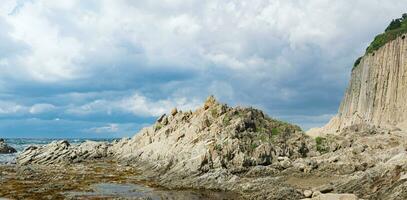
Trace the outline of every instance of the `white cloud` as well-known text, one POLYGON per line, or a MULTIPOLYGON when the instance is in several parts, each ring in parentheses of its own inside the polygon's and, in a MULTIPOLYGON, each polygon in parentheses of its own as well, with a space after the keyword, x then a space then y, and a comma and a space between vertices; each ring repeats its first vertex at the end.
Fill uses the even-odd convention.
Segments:
POLYGON ((43 103, 31 105, 25 105, 10 101, 1 101, 0 99, 0 114, 5 115, 25 114, 32 114, 34 115, 46 113, 52 111, 58 107, 53 106, 55 105, 43 103))
POLYGON ((146 126, 148 126, 151 124, 143 124, 123 123, 108 123, 106 124, 89 128, 81 129, 81 133, 89 134, 106 135, 119 137, 117 136, 131 136, 138 130, 146 126))
POLYGON ((13 102, 4 101, 0 101, 0 114, 4 115, 11 114, 16 114, 22 112, 24 112, 26 109, 27 108, 23 106, 15 103, 13 102))
POLYGON ((370 19, 376 19, 387 23, 389 18, 399 16, 407 0, 396 1, 383 5, 380 1, 362 0, 358 1, 298 0, 258 0, 247 2, 229 0, 225 1, 212 0, 203 2, 150 1, 146 3, 132 3, 128 1, 116 1, 108 0, 95 2, 73 1, 63 2, 51 0, 37 0, 17 4, 11 1, 1 6, 2 14, 0 15, 11 28, 6 32, 15 39, 22 42, 28 46, 27 51, 15 57, 13 61, 14 71, 18 69, 30 78, 38 81, 53 82, 88 77, 98 72, 104 65, 89 65, 89 63, 109 62, 132 56, 131 52, 124 53, 122 43, 141 48, 142 57, 134 58, 144 60, 146 66, 155 67, 165 65, 173 67, 205 67, 208 62, 218 66, 238 70, 242 69, 263 70, 275 64, 279 54, 285 49, 295 50, 311 43, 325 50, 329 50, 338 45, 340 39, 347 39, 349 34, 367 34, 358 27, 382 27, 382 23, 372 24, 370 19), (387 16, 391 11, 394 16, 387 16))
POLYGON ((39 114, 49 112, 57 108, 55 106, 51 104, 47 104, 43 103, 44 104, 36 104, 30 107, 29 109, 29 113, 34 114, 39 114))
POLYGON ((118 113, 128 113, 132 114, 136 116, 147 117, 156 117, 166 113, 170 112, 172 108, 176 107, 182 110, 191 110, 197 107, 201 104, 197 99, 177 98, 168 99, 154 100, 148 98, 138 93, 136 93, 131 96, 126 96, 119 99, 98 99, 86 104, 79 106, 73 106, 67 110, 67 113, 78 115, 88 115, 98 113, 102 113, 110 115, 115 112, 118 113))
POLYGON ((100 127, 98 127, 90 128, 88 131, 96 133, 115 133, 119 131, 120 129, 119 130, 119 125, 117 124, 108 124, 108 125, 100 127))
POLYGON ((154 101, 143 96, 139 94, 134 94, 133 96, 124 99, 118 102, 118 107, 124 110, 129 111, 136 115, 147 116, 159 116, 165 113, 170 112, 172 108, 176 107, 181 110, 190 110, 194 109, 199 106, 201 102, 196 99, 179 98, 159 100, 154 101))

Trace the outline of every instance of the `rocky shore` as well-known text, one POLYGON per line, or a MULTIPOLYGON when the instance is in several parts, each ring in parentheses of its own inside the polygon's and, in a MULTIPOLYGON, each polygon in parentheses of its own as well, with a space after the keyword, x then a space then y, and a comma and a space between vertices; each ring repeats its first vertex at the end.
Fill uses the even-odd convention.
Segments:
POLYGON ((50 166, 38 165, 17 166, 7 165, 0 165, 0 197, 12 199, 114 199, 130 199, 139 200, 162 199, 239 199, 238 195, 231 192, 214 191, 206 190, 170 190, 160 187, 152 182, 146 182, 139 178, 140 174, 135 168, 124 165, 108 159, 101 159, 87 162, 83 162, 69 165, 54 165, 50 166))
MULTIPOLYGON (((354 125, 344 130, 339 134, 314 139, 308 136, 297 126, 270 118, 260 111, 252 108, 232 108, 218 102, 213 97, 209 97, 202 107, 193 112, 184 112, 174 109, 170 114, 161 116, 153 126, 144 129, 130 139, 123 139, 112 143, 102 142, 86 142, 79 145, 72 145, 65 141, 57 141, 43 147, 30 147, 18 156, 17 161, 19 168, 16 173, 32 176, 32 171, 25 169, 41 168, 43 174, 46 169, 67 168, 77 169, 67 174, 79 173, 86 177, 93 173, 82 169, 94 167, 94 163, 105 163, 104 167, 92 170, 108 172, 110 168, 125 173, 125 179, 120 178, 123 174, 110 174, 108 180, 96 178, 92 179, 106 182, 118 180, 122 183, 146 183, 172 190, 228 191, 228 195, 215 197, 218 199, 363 199, 405 199, 407 195, 407 157, 406 148, 407 134, 399 130, 391 131, 363 124, 354 125), (106 163, 116 163, 114 167, 106 163)), ((85 181, 80 187, 51 190, 47 195, 51 197, 73 189, 90 190, 91 184, 85 181)), ((2 193, 4 197, 17 198, 17 194, 6 195, 2 193)), ((13 182, 4 180, 2 184, 9 185, 13 182)))
MULTIPOLYGON (((326 126, 305 133, 297 126, 271 118, 261 111, 253 108, 231 107, 219 102, 211 95, 202 106, 194 111, 180 111, 175 108, 168 114, 160 116, 152 126, 144 128, 132 138, 125 138, 111 143, 88 141, 74 146, 67 141, 56 141, 44 146, 30 146, 17 156, 16 165, 0 165, 0 198, 21 199, 249 199, 267 199, 296 200, 301 199, 324 200, 337 200, 380 199, 403 200, 407 199, 407 111, 406 100, 407 48, 406 32, 400 32, 381 45, 369 50, 355 63, 350 84, 338 113, 326 126)), ((0 140, 0 153, 14 153, 16 150, 5 144, 4 140, 0 140)), ((394 30, 381 35, 395 33, 394 30)))

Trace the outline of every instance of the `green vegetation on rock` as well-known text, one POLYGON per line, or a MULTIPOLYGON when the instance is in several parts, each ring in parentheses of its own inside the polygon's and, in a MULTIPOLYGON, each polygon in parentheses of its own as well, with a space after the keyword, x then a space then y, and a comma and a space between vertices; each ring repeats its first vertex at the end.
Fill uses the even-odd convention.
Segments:
POLYGON ((281 131, 277 128, 273 128, 271 132, 272 134, 272 136, 278 135, 280 132, 281 131))
POLYGON ((403 14, 401 18, 396 19, 392 20, 392 21, 387 28, 386 28, 384 33, 377 35, 370 45, 366 48, 366 53, 371 53, 377 50, 381 47, 385 45, 387 43, 395 39, 405 33, 407 33, 407 13, 403 14))
POLYGON ((360 63, 363 57, 359 57, 355 62, 352 70, 356 68, 360 63))
POLYGON ((163 126, 163 125, 158 123, 158 124, 155 125, 155 130, 160 130, 163 126))
POLYGON ((328 152, 328 148, 326 144, 326 138, 321 137, 317 137, 315 138, 317 151, 321 153, 321 154, 326 153, 328 152))
MULTIPOLYGON (((391 21, 391 22, 385 30, 385 32, 380 34, 376 36, 369 46, 368 46, 366 50, 366 54, 372 53, 380 48, 389 42, 394 40, 398 37, 406 33, 407 33, 407 13, 404 13, 401 18, 395 19, 391 21)), ((363 57, 359 57, 355 62, 352 71, 359 65, 363 57)))

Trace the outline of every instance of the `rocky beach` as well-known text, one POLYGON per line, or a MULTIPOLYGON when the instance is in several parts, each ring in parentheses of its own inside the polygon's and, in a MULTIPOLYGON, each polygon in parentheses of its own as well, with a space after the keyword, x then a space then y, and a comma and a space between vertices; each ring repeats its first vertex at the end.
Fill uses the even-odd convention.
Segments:
POLYGON ((52 141, 42 145, 31 145, 18 152, 4 140, 0 139, 0 153, 16 155, 15 161, 0 164, 0 198, 17 199, 186 199, 261 200, 265 199, 296 200, 357 200, 366 199, 403 200, 407 199, 407 114, 406 93, 407 79, 407 33, 401 31, 401 27, 407 27, 407 14, 397 20, 404 25, 389 26, 383 34, 376 37, 365 53, 355 64, 350 82, 338 112, 327 125, 304 132, 298 125, 282 121, 269 116, 261 110, 252 107, 230 106, 218 101, 215 96, 210 96, 195 110, 183 110, 175 108, 157 118, 153 124, 142 129, 131 138, 124 138, 111 141, 83 141, 75 143, 65 140, 52 141))
POLYGON ((44 146, 29 147, 17 157, 17 165, 2 166, 2 187, 0 195, 7 198, 43 198, 47 199, 62 198, 111 198, 146 199, 150 198, 167 199, 357 199, 404 199, 406 195, 406 168, 407 161, 406 144, 407 134, 399 130, 389 130, 367 125, 355 125, 343 130, 340 134, 314 138, 308 136, 297 126, 270 118, 259 110, 251 108, 232 108, 218 102, 211 95, 202 107, 193 112, 184 112, 174 109, 170 114, 161 116, 154 125, 144 129, 132 138, 111 142, 100 142, 88 141, 83 143, 72 145, 67 141, 56 141, 44 146), (99 184, 110 184, 112 193, 107 194, 97 188, 99 184), (124 189, 128 191, 120 195, 116 192, 124 189), (141 191, 135 192, 138 187, 141 191))

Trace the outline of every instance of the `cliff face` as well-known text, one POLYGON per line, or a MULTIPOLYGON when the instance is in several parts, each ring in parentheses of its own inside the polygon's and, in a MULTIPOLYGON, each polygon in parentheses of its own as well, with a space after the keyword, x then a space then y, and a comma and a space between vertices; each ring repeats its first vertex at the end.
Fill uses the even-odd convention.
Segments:
POLYGON ((351 80, 339 109, 338 113, 326 126, 321 129, 313 129, 308 132, 312 135, 341 132, 340 131, 352 125, 364 123, 377 126, 386 127, 397 127, 403 129, 407 128, 407 38, 406 33, 391 41, 372 53, 368 53, 361 58, 360 63, 356 65, 352 71, 351 80))

